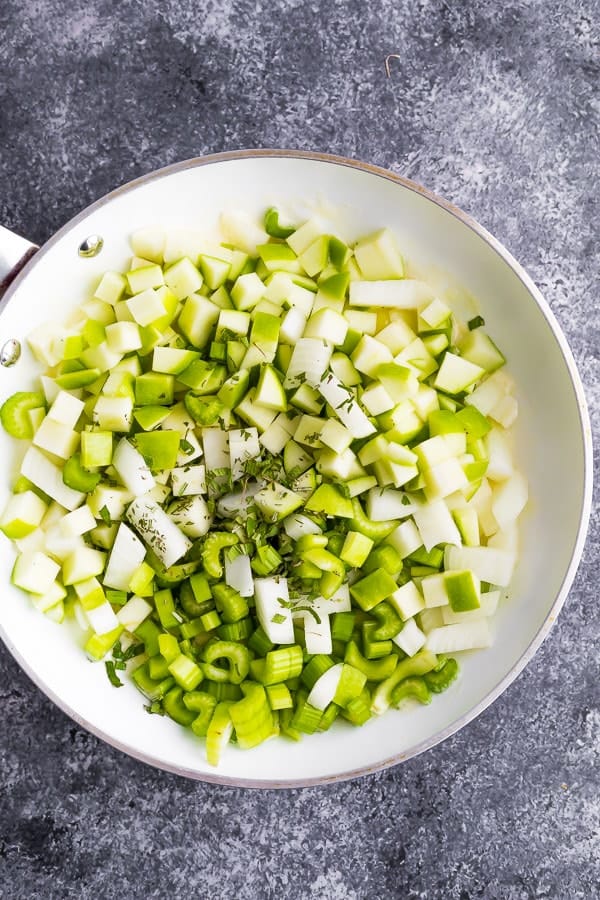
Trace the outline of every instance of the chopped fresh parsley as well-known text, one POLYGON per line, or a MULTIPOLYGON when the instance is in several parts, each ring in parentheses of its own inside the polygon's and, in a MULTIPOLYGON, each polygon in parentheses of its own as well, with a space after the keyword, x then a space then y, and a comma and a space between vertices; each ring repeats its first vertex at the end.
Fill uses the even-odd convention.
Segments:
POLYGON ((316 611, 312 606, 304 605, 299 605, 294 607, 294 611, 304 611, 309 613, 315 620, 317 624, 321 624, 321 618, 316 611))
POLYGON ((180 440, 180 449, 187 455, 191 455, 194 451, 194 445, 184 438, 180 440))
POLYGON ((100 516, 104 523, 108 526, 112 525, 110 513, 106 505, 104 505, 99 511, 100 516))
POLYGON ((111 683, 114 687, 122 687, 123 685, 116 672, 116 667, 115 663, 111 660, 107 660, 105 663, 106 672, 109 679, 111 683))
POLYGON ((474 317, 467 322, 468 327, 470 331, 474 330, 485 325, 485 320, 480 315, 474 317))

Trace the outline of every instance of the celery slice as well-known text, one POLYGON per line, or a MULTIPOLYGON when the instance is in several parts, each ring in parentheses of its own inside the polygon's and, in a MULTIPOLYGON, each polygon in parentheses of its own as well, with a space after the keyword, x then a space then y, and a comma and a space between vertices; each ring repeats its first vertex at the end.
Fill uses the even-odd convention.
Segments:
POLYGON ((38 408, 45 408, 45 400, 44 395, 38 392, 17 392, 5 401, 0 409, 0 422, 7 433, 18 439, 31 439, 33 435, 33 428, 28 414, 30 410, 38 408))

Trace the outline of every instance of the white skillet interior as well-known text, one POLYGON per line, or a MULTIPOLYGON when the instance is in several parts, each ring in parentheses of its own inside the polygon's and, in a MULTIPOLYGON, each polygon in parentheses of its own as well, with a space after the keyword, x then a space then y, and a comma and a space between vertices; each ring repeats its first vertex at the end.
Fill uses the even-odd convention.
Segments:
MULTIPOLYGON (((271 204, 299 213, 324 204, 333 210, 350 238, 385 225, 394 229, 402 249, 434 278, 459 284, 475 297, 491 334, 508 357, 509 371, 516 378, 521 412, 518 436, 518 461, 530 480, 531 504, 524 521, 520 562, 510 597, 496 617, 496 641, 492 649, 463 656, 461 679, 428 707, 394 711, 358 730, 342 725, 298 744, 278 739, 247 753, 229 747, 217 771, 206 766, 202 742, 168 719, 146 714, 142 696, 129 683, 117 691, 109 684, 103 665, 88 662, 69 627, 55 625, 31 606, 23 594, 8 584, 14 553, 9 540, 0 538, 0 561, 4 581, 0 609, 0 634, 23 668, 58 705, 80 723, 113 744, 150 763, 196 777, 268 786, 329 780, 371 770, 420 752, 457 729, 485 707, 524 665, 549 628, 568 590, 583 543, 591 487, 585 473, 590 439, 582 392, 569 351, 548 309, 535 303, 532 284, 510 264, 508 255, 442 203, 380 171, 356 168, 326 159, 232 154, 228 157, 192 161, 160 172, 102 200, 63 228, 31 263, 14 287, 0 317, 0 343, 14 337, 23 341, 34 326, 48 320, 62 320, 87 296, 104 269, 124 266, 130 253, 127 236, 138 227, 160 221, 166 228, 187 225, 211 232, 222 210, 240 208, 259 215, 271 204), (76 249, 83 239, 94 233, 104 236, 104 251, 95 259, 80 259, 76 249)), ((16 390, 29 389, 39 368, 27 350, 13 369, 0 369, 0 402, 16 390)), ((5 464, 0 482, 0 505, 4 504, 21 452, 3 432, 0 447, 5 464)))

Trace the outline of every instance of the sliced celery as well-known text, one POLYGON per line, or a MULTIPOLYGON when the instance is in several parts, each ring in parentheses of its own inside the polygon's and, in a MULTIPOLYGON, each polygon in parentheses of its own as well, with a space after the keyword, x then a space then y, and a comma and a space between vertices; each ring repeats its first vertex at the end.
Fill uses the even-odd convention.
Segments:
POLYGON ((80 454, 76 453, 65 462, 63 469, 63 482, 71 489, 85 493, 91 493, 99 483, 101 479, 101 475, 96 472, 91 472, 85 469, 82 464, 80 454))
POLYGON ((38 392, 18 392, 7 399, 0 408, 0 421, 5 431, 13 437, 20 439, 33 439, 33 428, 28 414, 30 410, 45 407, 45 400, 44 395, 38 392))
POLYGON ((202 666, 205 677, 210 681, 223 682, 228 682, 232 684, 241 684, 249 673, 250 661, 248 650, 242 644, 231 641, 216 641, 207 645, 204 649, 202 656, 203 661, 202 666), (230 667, 226 668, 213 664, 218 660, 226 660, 230 667))

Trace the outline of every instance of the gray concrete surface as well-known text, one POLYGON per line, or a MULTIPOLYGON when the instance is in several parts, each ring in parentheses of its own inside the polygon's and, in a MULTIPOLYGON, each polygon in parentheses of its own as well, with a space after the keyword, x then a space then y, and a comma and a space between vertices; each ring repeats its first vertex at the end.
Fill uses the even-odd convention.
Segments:
MULTIPOLYGON (((473 0, 347 0, 154 0, 66 2, 62 0, 0 0, 0 221, 40 242, 86 204, 133 177, 175 160, 218 150, 258 146, 319 149, 362 158, 414 178, 470 211, 518 256, 545 293, 569 338, 587 389, 596 437, 600 421, 599 240, 600 7, 597 0, 473 0), (384 58, 399 53, 386 79, 384 58)), ((27 680, 7 652, 0 648, 0 896, 8 898, 323 898, 329 900, 592 898, 600 896, 600 700, 598 684, 598 611, 599 523, 596 511, 582 567, 558 625, 526 671, 495 705, 459 734, 419 759, 366 779, 318 790, 258 793, 195 784, 152 770, 105 746, 69 721, 27 680)))

